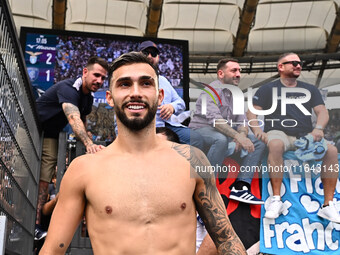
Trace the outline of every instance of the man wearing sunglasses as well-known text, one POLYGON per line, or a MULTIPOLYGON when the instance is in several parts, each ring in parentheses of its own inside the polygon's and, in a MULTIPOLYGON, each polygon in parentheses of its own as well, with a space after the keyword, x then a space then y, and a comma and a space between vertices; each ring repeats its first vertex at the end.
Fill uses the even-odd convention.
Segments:
MULTIPOLYGON (((256 137, 267 143, 269 152, 268 157, 268 169, 282 169, 283 165, 283 153, 288 150, 295 150, 297 146, 293 145, 297 138, 311 134, 315 142, 323 140, 324 134, 323 129, 327 126, 329 115, 319 90, 315 86, 296 80, 300 75, 302 68, 301 60, 297 54, 293 53, 286 53, 279 57, 277 64, 280 79, 262 86, 255 94, 253 98, 253 104, 255 109, 260 110, 270 110, 274 102, 273 97, 273 90, 277 89, 278 100, 276 110, 265 117, 264 132, 260 127, 255 114, 250 111, 247 114, 248 119, 254 120, 252 123, 252 129, 256 137), (311 116, 302 112, 298 106, 291 103, 286 105, 286 114, 281 113, 281 106, 285 97, 281 97, 281 91, 285 88, 291 88, 304 89, 310 91, 310 99, 302 104, 305 109, 310 113, 314 110, 317 117, 316 123, 313 127, 311 116)), ((328 144, 321 168, 321 179, 323 184, 324 194, 324 204, 318 211, 317 215, 333 222, 340 223, 340 216, 333 201, 333 197, 338 177, 338 171, 331 171, 338 168, 337 150, 334 145, 328 144)), ((273 194, 269 199, 266 208, 265 218, 276 219, 285 209, 280 196, 280 191, 283 175, 283 171, 269 171, 273 194)), ((307 94, 300 92, 289 92, 287 95, 287 100, 308 98, 307 94)))
MULTIPOLYGON (((156 114, 156 127, 166 127, 170 129, 175 132, 178 136, 181 143, 186 144, 191 144, 199 148, 201 145, 199 144, 201 140, 196 132, 181 124, 176 121, 174 115, 178 115, 185 110, 185 103, 183 99, 178 95, 176 91, 167 79, 163 76, 159 74, 159 88, 164 90, 164 97, 163 101, 156 114), (195 144, 190 143, 190 136, 194 142, 195 140, 195 144)), ((159 50, 157 46, 154 42, 150 41, 143 41, 139 46, 139 51, 143 53, 152 63, 153 65, 158 66, 159 62, 159 50)))

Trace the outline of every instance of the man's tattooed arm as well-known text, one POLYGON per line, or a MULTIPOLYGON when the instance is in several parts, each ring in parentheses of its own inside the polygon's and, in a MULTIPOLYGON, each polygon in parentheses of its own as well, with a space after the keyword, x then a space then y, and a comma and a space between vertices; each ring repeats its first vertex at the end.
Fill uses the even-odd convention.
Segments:
POLYGON ((85 126, 85 122, 86 118, 81 119, 80 112, 78 108, 78 107, 70 103, 63 103, 62 106, 64 112, 72 129, 75 134, 85 146, 86 148, 87 153, 95 153, 99 151, 105 147, 103 146, 94 144, 90 138, 87 134, 85 126))
POLYGON ((242 243, 233 228, 226 213, 224 203, 216 187, 214 174, 211 170, 211 167, 209 162, 205 155, 197 148, 186 145, 176 144, 174 143, 172 147, 175 150, 189 161, 191 166, 191 172, 192 176, 195 176, 197 181, 194 195, 194 199, 197 210, 204 222, 205 226, 216 246, 219 254, 246 254, 246 251, 242 243))
POLYGON ((102 145, 97 145, 93 143, 93 142, 87 134, 85 126, 86 121, 85 123, 86 118, 81 118, 80 112, 78 107, 70 103, 63 103, 62 106, 64 112, 72 129, 75 134, 85 146, 86 148, 87 153, 95 153, 99 151, 104 148, 102 145))
POLYGON ((70 103, 63 103, 62 106, 64 112, 67 118, 70 125, 71 125, 72 129, 75 134, 87 148, 88 145, 90 145, 94 143, 92 141, 87 134, 86 129, 83 122, 81 118, 80 112, 78 107, 70 103))
POLYGON ((217 119, 214 126, 218 131, 227 136, 232 138, 236 138, 234 137, 240 132, 238 132, 231 127, 231 126, 226 123, 224 119, 217 119))

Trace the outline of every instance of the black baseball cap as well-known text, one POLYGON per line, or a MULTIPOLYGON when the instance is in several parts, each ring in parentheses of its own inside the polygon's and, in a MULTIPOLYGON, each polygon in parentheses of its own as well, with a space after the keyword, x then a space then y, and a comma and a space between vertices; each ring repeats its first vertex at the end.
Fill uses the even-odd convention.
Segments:
POLYGON ((140 44, 138 49, 140 50, 138 51, 142 51, 148 48, 152 48, 156 49, 157 53, 159 53, 159 51, 156 44, 151 41, 145 41, 140 44))

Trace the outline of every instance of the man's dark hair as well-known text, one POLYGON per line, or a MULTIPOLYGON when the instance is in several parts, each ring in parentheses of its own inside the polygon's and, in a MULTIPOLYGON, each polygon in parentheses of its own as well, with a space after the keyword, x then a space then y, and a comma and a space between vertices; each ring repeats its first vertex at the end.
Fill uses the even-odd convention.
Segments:
POLYGON ((180 143, 180 141, 178 135, 172 130, 166 127, 156 127, 156 133, 160 133, 165 135, 166 136, 168 141, 177 142, 175 143, 180 143))
POLYGON ((109 69, 109 76, 112 76, 112 73, 117 69, 122 66, 138 63, 145 63, 150 65, 154 70, 157 76, 158 76, 158 70, 143 53, 139 52, 130 52, 122 55, 114 60, 109 69))
POLYGON ((237 62, 238 64, 238 60, 234 58, 224 58, 220 60, 219 61, 217 65, 217 70, 215 71, 220 71, 218 70, 224 69, 225 65, 229 62, 237 62))
POLYGON ((293 52, 287 52, 289 53, 284 53, 279 56, 277 62, 278 64, 280 61, 281 60, 287 56, 292 55, 297 55, 297 56, 299 55, 293 52))
POLYGON ((86 67, 89 68, 91 68, 94 64, 98 64, 99 65, 105 69, 107 71, 109 70, 109 66, 105 59, 99 57, 93 56, 95 57, 90 57, 87 61, 86 67))

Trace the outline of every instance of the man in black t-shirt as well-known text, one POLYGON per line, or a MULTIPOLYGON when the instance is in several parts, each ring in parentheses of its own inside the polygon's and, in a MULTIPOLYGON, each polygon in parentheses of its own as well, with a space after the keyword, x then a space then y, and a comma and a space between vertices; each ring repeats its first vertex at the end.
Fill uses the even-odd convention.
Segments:
MULTIPOLYGON (((268 157, 268 167, 273 194, 266 208, 265 218, 276 219, 284 211, 284 206, 281 200, 280 191, 283 175, 283 153, 288 150, 296 149, 294 143, 297 138, 310 134, 312 135, 315 142, 323 140, 324 135, 323 131, 327 124, 329 119, 329 115, 319 91, 316 87, 296 80, 300 75, 302 68, 301 62, 299 56, 294 53, 286 53, 279 57, 277 65, 280 79, 263 86, 256 92, 252 100, 254 107, 249 109, 247 115, 249 121, 251 121, 251 128, 257 138, 267 143, 269 152, 268 157), (313 109, 317 117, 315 126, 312 125, 311 114, 313 109), (261 109, 265 118, 262 122, 257 120, 257 115, 261 109), (261 129, 264 123, 264 130, 261 129)), ((321 217, 325 218, 333 222, 340 223, 340 216, 333 201, 333 197, 338 177, 338 167, 337 150, 335 146, 328 144, 326 153, 323 159, 321 170, 321 178, 324 190, 324 204, 319 210, 317 214, 321 217)))
POLYGON ((46 236, 46 232, 42 232, 39 227, 42 207, 46 202, 48 191, 48 186, 56 169, 57 159, 58 137, 60 131, 69 123, 74 133, 81 142, 85 145, 87 153, 95 153, 103 148, 99 145, 94 144, 87 134, 86 129, 86 116, 91 112, 93 101, 92 92, 96 92, 102 85, 107 76, 108 64, 104 59, 96 57, 91 57, 83 69, 82 77, 69 79, 61 81, 50 87, 41 97, 37 99, 37 109, 39 117, 44 133, 42 154, 41 163, 41 171, 39 185, 39 190, 37 208, 36 221, 35 240, 39 240, 46 236))

